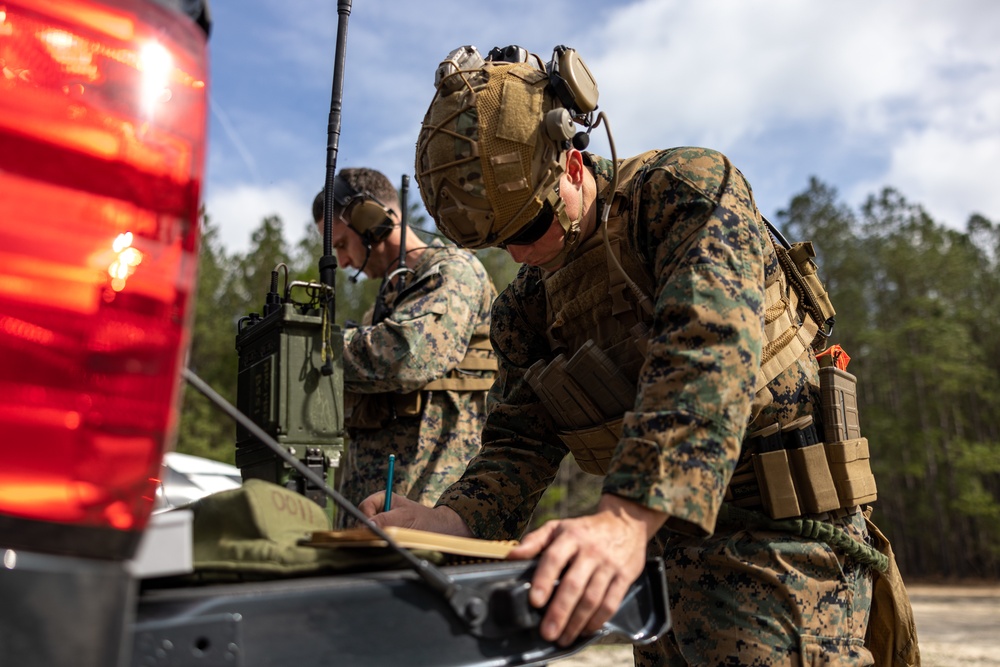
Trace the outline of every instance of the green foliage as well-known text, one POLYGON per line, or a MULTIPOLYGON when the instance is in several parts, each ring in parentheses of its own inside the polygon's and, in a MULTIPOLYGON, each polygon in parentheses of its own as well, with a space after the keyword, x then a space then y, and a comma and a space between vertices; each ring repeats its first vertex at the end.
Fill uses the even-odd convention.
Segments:
MULTIPOLYGON (((252 313, 260 313, 271 285, 272 272, 277 271, 278 289, 283 290, 288 281, 305 279, 318 275, 318 269, 313 268, 318 258, 308 258, 313 249, 308 236, 291 254, 284 238, 282 221, 276 216, 266 217, 252 235, 253 249, 245 254, 228 254, 218 241, 218 232, 207 215, 203 215, 203 229, 199 260, 199 280, 188 366, 226 400, 235 405, 238 363, 235 342, 240 320, 252 313)), ((178 451, 233 463, 235 456, 235 425, 204 397, 190 386, 185 385, 176 447, 178 451)))
POLYGON ((583 472, 576 464, 572 455, 568 455, 563 461, 553 483, 542 496, 532 518, 531 528, 538 528, 547 521, 562 518, 581 516, 591 513, 595 510, 600 497, 603 478, 583 472))
MULTIPOLYGON (((246 313, 240 308, 244 302, 231 288, 236 260, 229 257, 218 241, 218 231, 203 214, 203 230, 200 250, 198 288, 194 314, 192 342, 188 362, 188 367, 229 401, 234 403, 236 384, 235 323, 239 316, 246 313)), ((220 419, 218 411, 210 405, 207 399, 186 383, 182 388, 183 397, 177 444, 178 451, 233 463, 235 428, 227 418, 220 419)))
POLYGON ((778 217, 790 241, 811 239, 816 245, 822 275, 838 312, 834 338, 853 356, 849 370, 859 377, 859 409, 863 432, 869 440, 880 496, 874 516, 891 540, 905 575, 1000 576, 1000 534, 997 530, 1000 513, 1000 433, 994 417, 1000 414, 1000 347, 992 328, 1000 319, 1000 294, 997 264, 1000 228, 981 216, 972 216, 965 232, 946 228, 890 187, 868 198, 857 214, 838 202, 835 190, 815 180, 778 217))
POLYGON ((476 251, 476 254, 490 275, 498 292, 502 291, 516 276, 520 266, 506 251, 493 248, 476 251))

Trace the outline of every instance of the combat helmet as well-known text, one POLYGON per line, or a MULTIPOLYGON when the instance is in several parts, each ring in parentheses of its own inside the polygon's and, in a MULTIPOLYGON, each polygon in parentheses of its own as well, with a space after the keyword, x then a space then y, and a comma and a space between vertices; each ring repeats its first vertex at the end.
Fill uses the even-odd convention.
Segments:
POLYGON ((580 222, 569 220, 556 187, 565 168, 565 151, 573 145, 582 150, 589 135, 577 131, 576 122, 590 129, 597 100, 597 85, 588 69, 573 49, 557 46, 550 62, 545 64, 540 57, 516 46, 494 48, 484 60, 474 46, 464 46, 451 52, 438 68, 435 75, 436 92, 423 121, 416 148, 415 172, 423 202, 443 233, 458 245, 475 249, 503 245, 514 238, 540 214, 553 215, 562 223, 568 247, 577 244, 580 222))

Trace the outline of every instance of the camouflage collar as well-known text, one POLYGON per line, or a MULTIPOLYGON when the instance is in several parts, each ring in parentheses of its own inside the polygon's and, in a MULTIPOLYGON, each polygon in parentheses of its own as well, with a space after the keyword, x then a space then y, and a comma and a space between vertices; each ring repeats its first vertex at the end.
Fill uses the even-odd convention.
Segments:
POLYGON ((597 200, 598 206, 607 197, 613 175, 613 168, 612 161, 591 153, 583 153, 584 164, 591 170, 595 178, 598 196, 597 200))

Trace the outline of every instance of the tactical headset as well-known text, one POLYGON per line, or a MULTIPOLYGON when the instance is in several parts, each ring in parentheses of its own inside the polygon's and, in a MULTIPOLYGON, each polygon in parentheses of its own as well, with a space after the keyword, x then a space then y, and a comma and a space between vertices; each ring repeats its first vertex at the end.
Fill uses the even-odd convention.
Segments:
POLYGON ((341 210, 340 214, 345 220, 350 228, 361 236, 366 245, 370 247, 377 244, 386 238, 393 228, 392 213, 390 208, 381 202, 368 191, 359 191, 352 187, 344 177, 337 173, 334 182, 334 201, 341 210))
POLYGON ((550 62, 542 66, 539 58, 529 53, 524 48, 514 45, 503 47, 494 47, 485 60, 496 62, 528 62, 547 73, 552 91, 563 107, 552 108, 545 116, 544 123, 546 134, 555 141, 564 142, 571 140, 575 149, 584 150, 589 142, 589 131, 593 124, 593 111, 597 109, 598 89, 596 81, 584 62, 575 49, 561 45, 555 47, 550 62), (588 132, 575 132, 574 121, 588 128, 588 132))

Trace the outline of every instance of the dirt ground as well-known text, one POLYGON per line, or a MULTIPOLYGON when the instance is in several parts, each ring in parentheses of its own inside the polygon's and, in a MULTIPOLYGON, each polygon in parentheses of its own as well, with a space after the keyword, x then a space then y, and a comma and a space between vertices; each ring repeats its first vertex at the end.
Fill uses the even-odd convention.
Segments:
MULTIPOLYGON (((916 622, 923 667, 1000 667, 1000 584, 968 585, 908 584, 907 589, 910 596, 916 622)), ((600 645, 589 648, 574 656, 551 663, 560 667, 624 667, 633 665, 630 646, 612 645, 600 645)))

